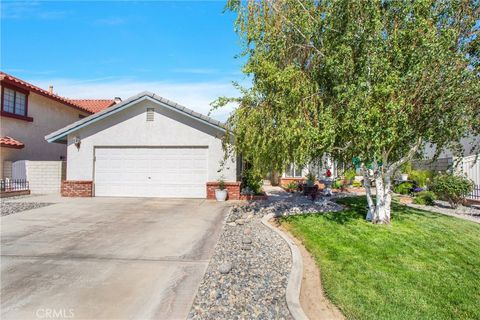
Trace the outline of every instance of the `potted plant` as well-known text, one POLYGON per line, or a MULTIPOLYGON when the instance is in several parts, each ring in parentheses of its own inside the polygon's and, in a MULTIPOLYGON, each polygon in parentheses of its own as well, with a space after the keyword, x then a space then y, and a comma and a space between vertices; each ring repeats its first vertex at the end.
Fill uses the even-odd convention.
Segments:
POLYGON ((217 202, 218 201, 225 201, 227 197, 227 191, 225 187, 225 183, 223 179, 224 178, 222 178, 218 180, 218 189, 215 190, 215 194, 217 202))
POLYGON ((306 177, 307 178, 306 185, 308 187, 312 187, 314 186, 316 181, 316 177, 313 173, 309 172, 306 177))

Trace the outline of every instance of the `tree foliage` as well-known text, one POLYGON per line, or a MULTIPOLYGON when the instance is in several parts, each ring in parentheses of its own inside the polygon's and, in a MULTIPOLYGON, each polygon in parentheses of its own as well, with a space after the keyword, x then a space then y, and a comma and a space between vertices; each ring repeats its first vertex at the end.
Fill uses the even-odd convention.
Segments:
POLYGON ((252 77, 252 88, 242 88, 242 96, 238 99, 221 98, 217 102, 218 107, 234 99, 240 104, 228 121, 235 139, 235 150, 256 167, 264 171, 284 169, 291 162, 302 164, 326 152, 349 163, 354 156, 373 168, 386 185, 395 170, 422 150, 425 144, 436 144, 438 153, 446 147, 461 155, 462 148, 459 142, 462 137, 480 134, 479 29, 480 1, 425 1, 273 0, 249 1, 229 0, 226 8, 237 13, 236 28, 243 42, 243 54, 248 58, 243 71, 252 77))

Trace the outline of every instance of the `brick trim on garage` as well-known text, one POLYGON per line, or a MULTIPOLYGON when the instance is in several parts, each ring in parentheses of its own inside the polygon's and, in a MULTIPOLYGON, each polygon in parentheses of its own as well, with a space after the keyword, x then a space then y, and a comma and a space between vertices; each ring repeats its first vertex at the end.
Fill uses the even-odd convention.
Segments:
MULTIPOLYGON (((227 190, 227 200, 239 200, 240 198, 240 186, 241 182, 225 182, 225 187, 227 190)), ((207 199, 215 200, 216 199, 215 194, 215 190, 218 189, 219 183, 220 182, 207 182, 206 186, 207 190, 207 199)))
POLYGON ((63 180, 61 186, 61 195, 64 197, 93 197, 93 181, 85 180, 63 180))

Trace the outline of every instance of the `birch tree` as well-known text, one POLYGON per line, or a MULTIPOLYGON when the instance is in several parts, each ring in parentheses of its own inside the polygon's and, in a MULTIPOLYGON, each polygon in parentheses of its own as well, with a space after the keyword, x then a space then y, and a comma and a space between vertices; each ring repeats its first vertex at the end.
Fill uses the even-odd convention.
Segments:
POLYGON ((420 155, 426 144, 436 144, 438 152, 447 147, 459 155, 463 152, 459 140, 471 134, 478 134, 480 90, 479 47, 480 1, 431 1, 273 0, 245 1, 229 0, 226 8, 237 13, 235 27, 242 41, 243 53, 247 60, 242 71, 253 79, 251 88, 239 88, 242 94, 240 98, 219 98, 216 104, 217 108, 235 99, 240 105, 229 119, 228 124, 235 139, 234 150, 260 170, 282 170, 291 162, 303 164, 327 152, 337 159, 349 162, 355 157, 362 160, 368 204, 373 223, 389 223, 392 180, 395 173, 404 163, 420 155), (376 197, 372 197, 372 181, 375 185, 376 197), (367 173, 367 167, 371 168, 373 175, 367 173))

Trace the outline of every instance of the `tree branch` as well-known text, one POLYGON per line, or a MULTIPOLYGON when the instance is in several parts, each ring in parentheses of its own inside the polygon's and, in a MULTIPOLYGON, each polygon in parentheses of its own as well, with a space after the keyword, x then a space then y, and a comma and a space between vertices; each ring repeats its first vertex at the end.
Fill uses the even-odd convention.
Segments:
POLYGON ((390 165, 387 171, 386 170, 386 175, 389 176, 393 174, 395 170, 396 170, 402 165, 412 158, 418 150, 422 143, 422 139, 418 137, 416 142, 405 156, 401 158, 397 161, 390 165))
POLYGON ((272 8, 276 13, 293 27, 307 42, 307 46, 312 48, 323 57, 324 57, 324 55, 317 47, 312 44, 311 39, 307 38, 307 36, 293 23, 283 15, 280 12, 270 0, 266 0, 266 2, 270 4, 272 8))

